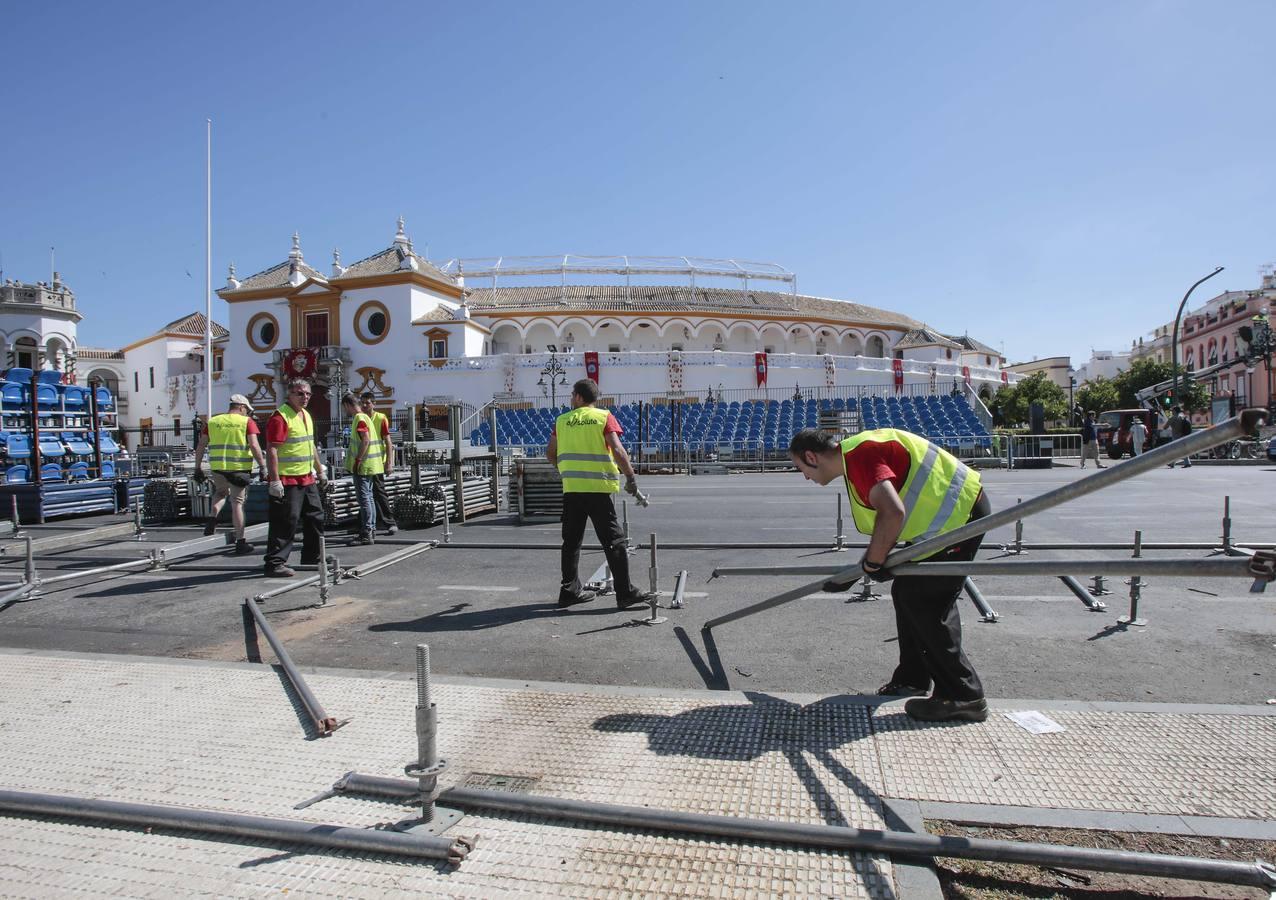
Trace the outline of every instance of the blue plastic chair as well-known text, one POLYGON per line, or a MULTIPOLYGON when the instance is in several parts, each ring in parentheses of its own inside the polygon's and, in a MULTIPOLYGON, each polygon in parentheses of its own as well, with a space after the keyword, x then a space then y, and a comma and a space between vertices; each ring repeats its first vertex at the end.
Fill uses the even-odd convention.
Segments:
POLYGON ((27 435, 11 433, 6 443, 8 457, 15 459, 25 459, 31 456, 30 438, 27 435))
POLYGON ((43 481, 60 481, 63 477, 63 470, 61 465, 57 463, 46 463, 41 465, 40 469, 41 475, 43 481))
POLYGON ((10 466, 5 472, 5 483, 28 483, 30 480, 29 466, 23 464, 10 466))
POLYGON ((75 481, 85 480, 89 479, 90 475, 89 462, 82 460, 71 463, 67 471, 70 480, 75 481))
POLYGON ((115 477, 115 466, 112 460, 103 458, 100 477, 103 479, 110 479, 115 477))

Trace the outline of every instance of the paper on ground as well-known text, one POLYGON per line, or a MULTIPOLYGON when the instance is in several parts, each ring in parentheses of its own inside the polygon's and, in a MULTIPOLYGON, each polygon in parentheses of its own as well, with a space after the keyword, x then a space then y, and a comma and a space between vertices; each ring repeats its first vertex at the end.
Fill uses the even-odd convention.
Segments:
POLYGON ((1065 727, 1035 710, 1004 712, 1005 717, 1031 733, 1038 734, 1056 733, 1066 731, 1065 727))

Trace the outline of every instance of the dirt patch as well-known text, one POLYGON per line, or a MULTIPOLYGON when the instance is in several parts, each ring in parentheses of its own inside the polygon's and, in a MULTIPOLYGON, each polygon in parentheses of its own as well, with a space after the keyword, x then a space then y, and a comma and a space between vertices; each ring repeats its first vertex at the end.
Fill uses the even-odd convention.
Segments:
MULTIPOLYGON (((1260 888, 1098 872, 1063 867, 1057 868, 938 857, 935 862, 945 897, 954 900, 1007 900, 1011 898, 1084 898, 1088 900, 1117 900, 1121 898, 1247 898, 1267 900, 1269 892, 1260 888)), ((1251 863, 1257 858, 1271 863, 1276 857, 1276 842, 1148 833, 1125 833, 1090 830, 1021 827, 1005 828, 965 825, 943 821, 926 821, 927 831, 935 835, 1033 842, 1198 857, 1251 863)))
MULTIPOLYGON (((348 597, 330 599, 324 607, 296 610, 269 614, 270 624, 277 637, 287 646, 291 642, 305 640, 346 624, 355 619, 363 612, 364 607, 348 597)), ((175 654, 187 658, 238 661, 245 659, 246 642, 244 636, 238 635, 231 640, 221 643, 180 650, 175 654)), ((268 654, 269 647, 263 636, 259 642, 263 651, 268 654)))

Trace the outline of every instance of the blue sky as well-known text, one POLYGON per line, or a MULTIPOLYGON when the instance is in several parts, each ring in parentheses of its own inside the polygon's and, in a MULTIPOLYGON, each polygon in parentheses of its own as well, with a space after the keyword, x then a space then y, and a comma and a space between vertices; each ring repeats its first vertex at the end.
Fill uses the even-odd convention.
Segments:
POLYGON ((1276 260, 1272 35, 1276 33, 1276 3, 1258 2, 668 3, 412 3, 362 8, 354 4, 9 4, 3 17, 6 69, 0 82, 5 138, 0 144, 0 248, 6 278, 47 280, 50 244, 84 311, 82 345, 118 346, 204 304, 204 119, 214 119, 214 289, 233 260, 242 277, 285 259, 293 230, 300 231, 307 261, 326 272, 335 245, 348 263, 389 245, 398 214, 432 258, 555 253, 718 256, 778 262, 797 273, 800 291, 899 310, 949 332, 966 331, 1018 360, 1068 353, 1079 366, 1094 348, 1118 350, 1169 318, 1187 286, 1218 264, 1228 268, 1193 297, 1256 286, 1258 266, 1276 260))

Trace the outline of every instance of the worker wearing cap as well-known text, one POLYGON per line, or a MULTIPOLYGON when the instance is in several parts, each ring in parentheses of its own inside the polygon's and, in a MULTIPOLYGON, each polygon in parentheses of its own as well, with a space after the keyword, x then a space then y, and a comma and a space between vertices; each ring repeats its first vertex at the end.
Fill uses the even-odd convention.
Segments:
POLYGON ((289 381, 287 399, 267 421, 267 461, 269 488, 269 529, 265 568, 266 577, 293 577, 297 573, 287 565, 299 521, 303 528, 303 544, 300 561, 302 565, 320 564, 320 539, 324 525, 324 513, 320 491, 327 485, 327 470, 320 459, 314 436, 313 420, 306 408, 312 395, 311 383, 303 379, 289 381))
POLYGON ((586 521, 591 521, 602 546, 614 579, 617 606, 621 609, 653 600, 654 594, 640 590, 630 582, 627 542, 617 520, 612 495, 620 491, 619 477, 622 470, 626 477, 626 491, 636 496, 637 486, 629 456, 620 442, 621 427, 611 412, 595 407, 600 395, 598 384, 587 378, 574 383, 570 411, 558 416, 546 450, 547 460, 558 468, 563 484, 561 579, 558 606, 565 607, 593 600, 596 593, 582 589, 578 574, 579 553, 583 538, 586 521))
MULTIPOLYGON (((887 428, 860 432, 839 442, 834 436, 816 429, 802 429, 790 442, 790 456, 806 478, 821 485, 844 479, 856 528, 871 539, 861 562, 866 578, 886 582, 894 577, 883 563, 898 541, 921 542, 954 530, 990 513, 990 505, 983 493, 978 473, 924 438, 906 431, 887 428)), ((898 631, 899 663, 889 681, 878 689, 878 694, 915 697, 905 704, 906 715, 921 721, 983 721, 988 715, 982 684, 962 648, 960 618, 956 603, 965 582, 965 575, 944 576, 901 576, 894 579, 891 590, 898 631)), ((969 561, 975 557, 984 536, 979 535, 924 557, 933 562, 969 561)), ((850 587, 828 582, 825 590, 845 590, 850 587)))
POLYGON ((207 478, 202 467, 202 457, 207 448, 214 490, 211 512, 204 529, 205 535, 212 535, 222 508, 228 497, 231 504, 231 519, 236 540, 235 553, 241 555, 252 553, 253 547, 244 537, 245 522, 244 503, 254 464, 260 476, 264 478, 265 460, 258 439, 260 430, 251 416, 253 409, 247 397, 240 393, 230 397, 228 412, 210 418, 197 441, 195 452, 195 481, 202 482, 207 478))
POLYGON ((384 470, 370 475, 376 511, 376 522, 387 529, 388 535, 395 535, 398 530, 397 522, 385 486, 385 476, 392 472, 394 457, 394 448, 391 437, 389 419, 385 414, 375 409, 373 392, 365 391, 360 395, 361 409, 371 420, 374 434, 379 436, 383 450, 384 470))

